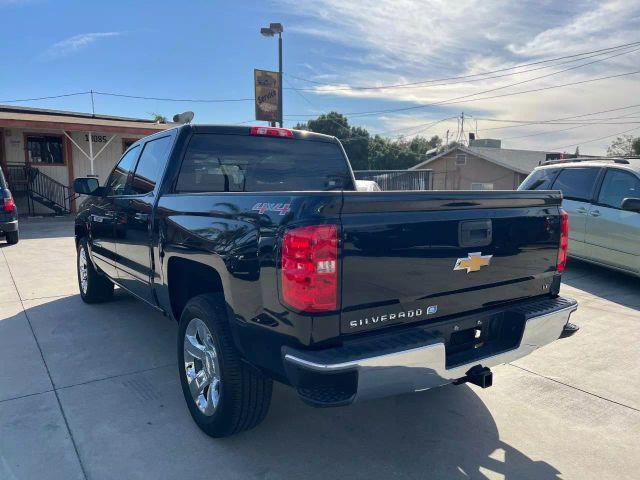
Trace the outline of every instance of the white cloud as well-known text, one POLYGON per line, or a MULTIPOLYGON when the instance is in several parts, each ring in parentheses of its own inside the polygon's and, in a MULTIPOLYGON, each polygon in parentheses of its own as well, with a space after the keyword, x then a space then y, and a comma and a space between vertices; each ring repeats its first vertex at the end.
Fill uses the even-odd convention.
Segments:
POLYGON ((70 55, 88 46, 102 38, 118 36, 122 34, 121 32, 95 32, 93 33, 89 33, 79 34, 55 43, 52 45, 43 53, 42 58, 46 60, 50 60, 70 55))
MULTIPOLYGON (((493 79, 447 85, 379 90, 336 90, 332 88, 348 85, 379 85, 420 81, 425 79, 467 75, 545 59, 600 49, 640 40, 640 2, 624 0, 600 1, 584 0, 568 2, 503 2, 496 0, 461 0, 457 2, 413 0, 398 0, 383 2, 376 0, 325 0, 281 0, 288 12, 297 14, 299 21, 287 29, 291 34, 312 36, 320 42, 329 42, 333 45, 323 50, 336 53, 326 55, 318 75, 309 77, 309 69, 300 74, 314 80, 333 83, 329 88, 318 87, 316 94, 335 99, 344 105, 344 99, 394 100, 421 105, 501 87, 602 58, 597 57, 578 62, 493 79)), ((477 117, 544 119, 575 115, 640 103, 640 74, 533 93, 485 100, 465 101, 446 107, 430 107, 386 116, 377 120, 380 132, 424 123, 464 111, 477 117)), ((485 132, 487 136, 522 137, 505 141, 505 146, 516 148, 547 148, 580 142, 629 129, 634 125, 590 125, 568 131, 567 127, 533 126, 485 132), (550 135, 522 136, 546 131, 556 131, 550 135)), ((640 69, 640 50, 601 62, 483 95, 490 96, 586 80, 640 69)), ((609 140, 586 144, 583 153, 604 153, 609 140)), ((449 128, 455 131, 457 124, 444 122, 425 134, 442 134, 449 128)), ((500 126, 479 120, 478 129, 482 137, 484 128, 500 126)), ((357 108, 342 108, 347 112, 370 110, 360 100, 357 108)), ((353 118, 353 123, 372 122, 372 117, 353 118)), ((296 86, 311 86, 297 81, 296 86)))

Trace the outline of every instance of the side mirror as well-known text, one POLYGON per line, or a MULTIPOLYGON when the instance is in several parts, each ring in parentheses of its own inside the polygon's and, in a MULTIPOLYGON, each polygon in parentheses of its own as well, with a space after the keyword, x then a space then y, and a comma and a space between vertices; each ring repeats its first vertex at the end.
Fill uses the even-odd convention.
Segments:
POLYGON ((98 179, 90 177, 81 177, 75 179, 73 183, 73 190, 78 194, 90 195, 94 195, 94 196, 99 194, 99 184, 98 179))
POLYGON ((627 211, 638 212, 640 213, 640 198, 625 198, 622 203, 621 206, 622 209, 627 211))

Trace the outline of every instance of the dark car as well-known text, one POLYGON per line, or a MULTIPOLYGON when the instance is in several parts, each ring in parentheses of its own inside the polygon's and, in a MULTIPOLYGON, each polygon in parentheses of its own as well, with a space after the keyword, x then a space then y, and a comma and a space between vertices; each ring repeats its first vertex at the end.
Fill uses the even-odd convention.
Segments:
POLYGON ((318 407, 343 405, 366 399, 429 389, 445 384, 470 382, 485 387, 491 386, 491 367, 518 359, 576 329, 567 323, 577 303, 559 295, 561 274, 566 262, 568 226, 558 191, 480 191, 476 192, 358 191, 345 151, 336 137, 280 128, 185 125, 139 140, 127 150, 102 187, 95 178, 76 178, 74 192, 91 196, 81 204, 75 223, 79 288, 84 302, 108 301, 116 284, 178 322, 178 369, 187 406, 196 423, 208 434, 218 438, 251 428, 265 418, 271 399, 273 379, 294 387, 303 401, 318 407))
POLYGON ((2 199, 2 203, 0 211, 0 236, 5 236, 6 240, 8 244, 17 244, 19 239, 18 218, 18 211, 13 197, 8 187, 7 182, 1 169, 0 170, 0 198, 2 199))

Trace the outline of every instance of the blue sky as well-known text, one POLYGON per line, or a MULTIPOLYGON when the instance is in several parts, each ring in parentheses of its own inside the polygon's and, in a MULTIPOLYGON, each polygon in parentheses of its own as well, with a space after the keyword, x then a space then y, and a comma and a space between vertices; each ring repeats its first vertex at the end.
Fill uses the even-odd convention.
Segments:
MULTIPOLYGON (((283 0, 220 2, 77 2, 45 0, 0 0, 0 101, 91 90, 156 97, 195 98, 249 98, 253 96, 253 68, 276 69, 276 41, 259 36, 259 28, 274 20, 284 23, 286 87, 306 88, 305 92, 285 91, 285 113, 287 126, 324 111, 358 112, 419 106, 497 88, 499 94, 581 81, 640 69, 640 51, 620 50, 621 55, 563 73, 559 71, 580 62, 480 81, 414 88, 353 90, 348 85, 376 86, 479 73, 545 59, 640 41, 640 1, 511 2, 483 1, 361 0, 283 0), (515 87, 502 87, 554 72, 559 73, 515 87), (300 77, 330 85, 322 86, 294 78, 300 77)), ((640 75, 633 75, 534 93, 482 100, 482 95, 452 104, 352 118, 352 122, 373 131, 396 134, 455 135, 458 121, 449 119, 425 130, 417 126, 465 113, 473 130, 477 120, 479 136, 503 138, 506 147, 547 149, 566 146, 572 152, 579 143, 583 153, 603 153, 611 139, 593 140, 637 127, 640 107, 603 115, 611 125, 534 125, 495 129, 512 125, 495 119, 551 119, 640 104, 640 75)), ((167 116, 186 110, 196 111, 195 122, 230 123, 250 121, 253 117, 253 101, 214 104, 136 100, 96 95, 96 113, 141 117, 157 111, 167 116)), ((90 111, 90 97, 82 96, 20 103, 35 107, 90 111)), ((602 55, 583 62, 605 59, 602 55)))

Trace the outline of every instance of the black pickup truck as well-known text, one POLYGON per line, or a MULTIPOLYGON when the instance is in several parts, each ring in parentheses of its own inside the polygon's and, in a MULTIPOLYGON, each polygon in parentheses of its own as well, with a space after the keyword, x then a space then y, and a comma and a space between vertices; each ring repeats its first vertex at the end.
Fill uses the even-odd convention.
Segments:
POLYGON ((90 303, 109 300, 116 284, 178 322, 178 365, 185 400, 195 421, 209 436, 225 436, 254 427, 265 417, 269 407, 274 379, 294 387, 303 400, 315 406, 345 405, 358 400, 429 389, 443 384, 470 382, 487 388, 492 382, 490 367, 523 357, 538 348, 576 330, 567 322, 577 303, 559 296, 560 276, 567 258, 568 218, 561 208, 561 193, 552 191, 432 192, 356 192, 354 176, 342 146, 335 137, 280 128, 183 125, 139 140, 126 151, 102 187, 94 178, 76 178, 74 191, 90 196, 80 206, 75 225, 79 287, 83 300, 90 303))

